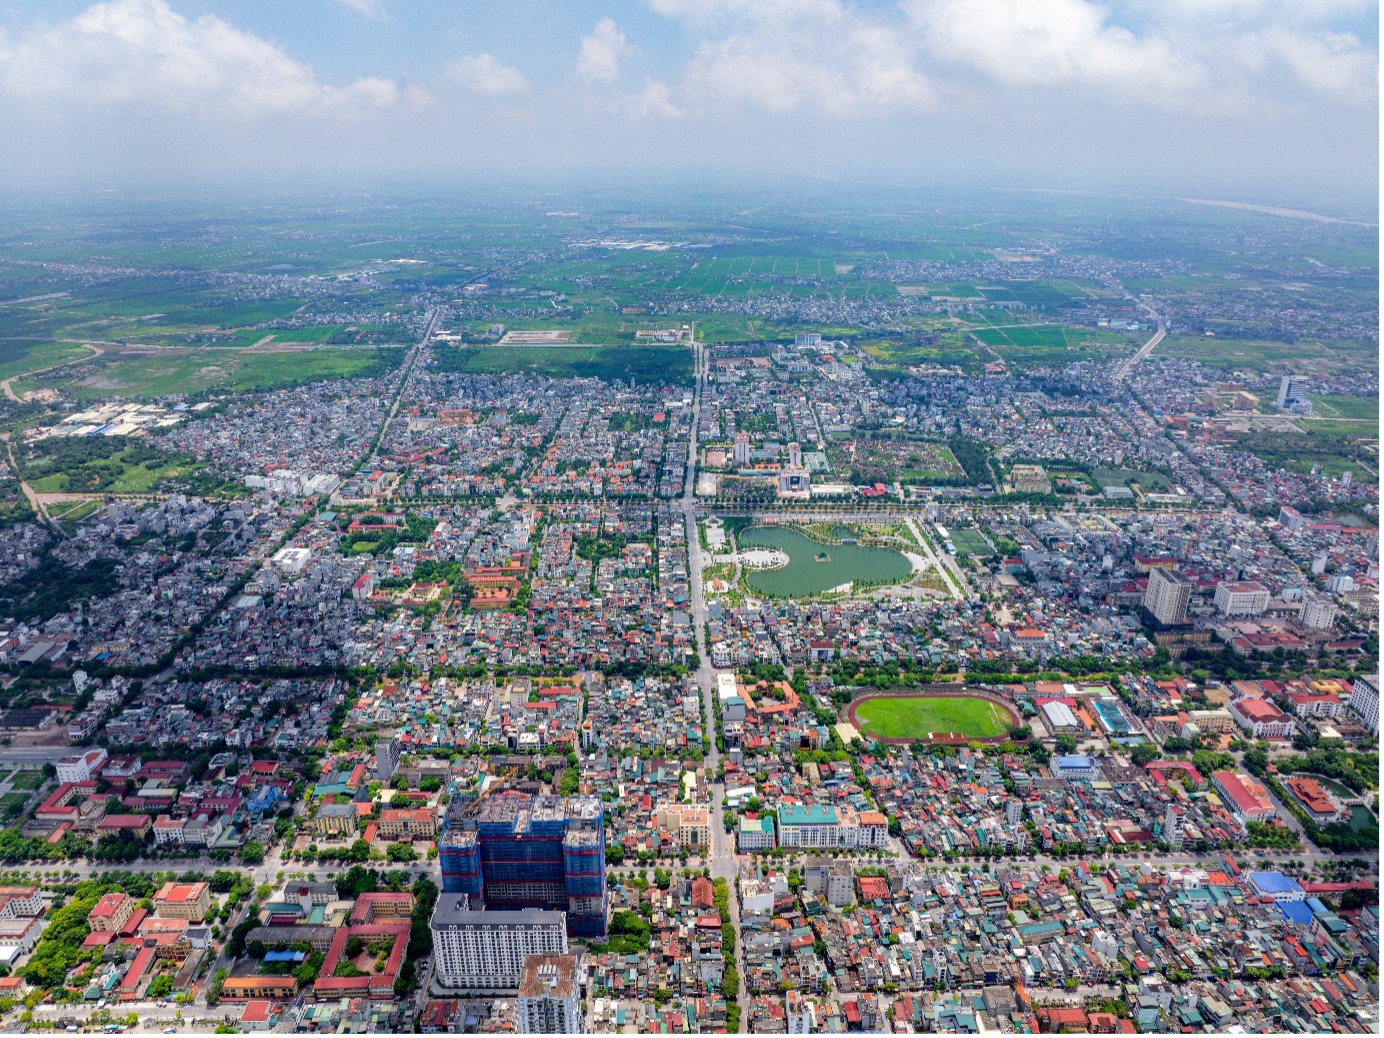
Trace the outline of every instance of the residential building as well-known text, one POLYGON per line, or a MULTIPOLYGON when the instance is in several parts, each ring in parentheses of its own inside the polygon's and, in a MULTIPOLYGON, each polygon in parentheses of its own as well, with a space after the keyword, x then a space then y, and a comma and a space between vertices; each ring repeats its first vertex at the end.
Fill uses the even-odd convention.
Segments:
POLYGON ((533 955, 567 954, 567 927, 565 913, 538 909, 480 911, 469 908, 467 895, 443 893, 439 896, 430 925, 433 937, 434 970, 437 984, 445 988, 491 991, 519 988, 526 960, 533 955))
POLYGON ((1361 724, 1374 734, 1378 735, 1378 676, 1373 677, 1359 677, 1355 679, 1348 705, 1349 712, 1357 718, 1361 724))
POLYGON ((604 860, 604 811, 600 799, 587 796, 565 798, 506 791, 469 803, 455 803, 449 810, 439 844, 443 891, 464 894, 493 908, 537 908, 563 911, 574 936, 598 937, 605 935, 607 895, 604 860))
POLYGON ((1159 624, 1165 626, 1176 626, 1186 622, 1193 583, 1179 571, 1153 567, 1149 572, 1148 585, 1143 598, 1144 610, 1159 624))
POLYGON ((399 744, 394 738, 380 738, 375 745, 375 780, 382 782, 388 782, 397 770, 401 756, 399 744))
POLYGON ((1227 616, 1259 616, 1267 609, 1269 601, 1269 592, 1262 584, 1250 581, 1222 581, 1217 584, 1214 595, 1214 605, 1221 614, 1227 616))
POLYGON ((579 1034, 583 1032, 580 1008, 580 989, 576 955, 531 955, 525 960, 516 1005, 516 1031, 521 1034, 579 1034))

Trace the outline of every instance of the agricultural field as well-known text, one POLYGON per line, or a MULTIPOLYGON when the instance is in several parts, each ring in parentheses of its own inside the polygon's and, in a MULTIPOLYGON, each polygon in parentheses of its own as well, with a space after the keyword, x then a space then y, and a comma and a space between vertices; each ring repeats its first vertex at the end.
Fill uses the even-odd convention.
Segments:
POLYGON ((239 391, 267 390, 338 378, 379 377, 401 364, 405 351, 400 348, 325 348, 283 351, 243 350, 215 347, 184 349, 109 349, 103 356, 16 382, 16 393, 52 387, 75 399, 98 399, 112 396, 153 398, 181 394, 194 394, 217 388, 239 391))
POLYGON ((1277 376, 1293 373, 1328 375, 1357 371, 1378 370, 1377 347, 1367 344, 1300 340, 1293 343, 1200 336, 1180 336, 1168 335, 1156 350, 1162 356, 1187 358, 1230 372, 1277 376))
POLYGON ((933 733, 956 733, 975 739, 997 738, 1008 732, 1014 722, 1012 715, 995 703, 983 698, 968 696, 919 696, 871 696, 852 705, 851 715, 855 724, 863 733, 887 740, 903 740, 926 739, 933 733))
POLYGON ((693 379, 693 356, 689 346, 488 346, 471 348, 437 347, 432 351, 438 367, 445 370, 495 374, 521 372, 529 375, 557 378, 596 378, 606 381, 632 381, 639 384, 662 383, 691 386, 693 379))

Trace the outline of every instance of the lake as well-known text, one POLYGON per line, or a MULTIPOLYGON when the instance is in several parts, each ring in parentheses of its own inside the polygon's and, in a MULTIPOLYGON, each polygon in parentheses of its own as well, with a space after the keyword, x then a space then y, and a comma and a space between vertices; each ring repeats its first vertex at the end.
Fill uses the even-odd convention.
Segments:
POLYGON ((790 564, 779 570, 746 573, 746 582, 751 589, 765 595, 779 597, 805 597, 821 593, 849 582, 863 581, 881 583, 902 581, 913 571, 909 560, 901 553, 885 548, 865 547, 853 544, 824 545, 794 531, 778 528, 761 527, 744 530, 736 539, 741 547, 760 546, 780 549, 789 556, 790 564), (817 561, 816 557, 825 551, 830 561, 817 561))

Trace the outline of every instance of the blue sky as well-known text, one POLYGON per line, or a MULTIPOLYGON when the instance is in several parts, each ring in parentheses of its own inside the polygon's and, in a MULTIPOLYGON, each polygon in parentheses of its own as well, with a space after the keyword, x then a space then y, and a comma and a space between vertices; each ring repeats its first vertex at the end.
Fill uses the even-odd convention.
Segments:
POLYGON ((1376 197, 1378 177, 1378 6, 1366 0, 727 0, 639 0, 594 4, 569 0, 103 0, 0 1, 0 176, 10 183, 203 177, 246 180, 310 174, 323 179, 505 177, 515 170, 584 179, 671 174, 761 181, 810 175, 899 182, 1197 192, 1299 203, 1376 197))

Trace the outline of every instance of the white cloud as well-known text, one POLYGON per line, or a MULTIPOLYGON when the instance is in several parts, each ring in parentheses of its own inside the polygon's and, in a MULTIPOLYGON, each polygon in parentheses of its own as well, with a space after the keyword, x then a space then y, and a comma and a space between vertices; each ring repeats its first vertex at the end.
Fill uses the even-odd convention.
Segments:
POLYGON ((898 18, 864 14, 835 0, 768 0, 763 4, 738 0, 715 0, 706 7, 683 0, 653 0, 654 6, 693 21, 714 15, 736 21, 738 32, 701 42, 688 66, 683 86, 689 97, 700 104, 742 103, 778 114, 813 108, 840 115, 859 114, 866 108, 927 107, 935 101, 935 91, 919 65, 916 38, 898 18))
POLYGON ((683 118, 685 112, 672 101, 672 90, 668 85, 660 81, 649 79, 641 92, 626 97, 619 106, 624 113, 634 118, 647 118, 652 117, 670 120, 683 118))
POLYGON ((1308 33, 1275 27, 1244 39, 1236 49, 1239 59, 1246 67, 1273 77, 1286 69, 1299 83, 1317 94, 1335 97, 1355 105, 1366 106, 1378 103, 1378 56, 1364 48, 1358 38, 1348 33, 1308 33))
POLYGON ((1195 76, 1183 58, 1160 37, 1142 36, 1109 23, 1105 10, 1084 0, 905 0, 904 10, 923 33, 923 44, 936 63, 969 68, 998 83, 1009 85, 1059 85, 1072 83, 1125 89, 1150 94, 1188 85, 1195 76))
POLYGON ((383 17, 385 13, 383 4, 383 0, 337 0, 343 5, 354 10, 368 18, 373 19, 383 17))
POLYGON ((276 45, 209 14, 192 21, 173 11, 164 0, 110 0, 95 4, 71 20, 13 37, 0 36, 0 97, 37 104, 56 103, 67 112, 85 113, 93 108, 130 105, 147 112, 188 112, 209 116, 358 111, 392 105, 402 97, 398 84, 383 77, 364 77, 342 88, 318 82, 311 68, 293 58, 276 45))
POLYGON ((854 28, 829 43, 808 43, 799 38, 772 40, 755 35, 738 35, 701 44, 687 70, 683 88, 701 104, 740 103, 783 115, 803 109, 817 109, 843 115, 859 112, 862 106, 927 105, 935 96, 925 77, 915 68, 907 54, 889 34, 866 28, 854 28))
POLYGON ((582 38, 576 68, 578 75, 593 82, 609 83, 618 80, 620 73, 620 64, 623 59, 637 53, 637 49, 630 44, 612 18, 604 17, 596 24, 591 34, 582 38))
POLYGON ((527 87, 526 79, 518 69, 505 65, 488 52, 477 55, 466 55, 446 67, 443 73, 443 79, 472 93, 489 96, 500 96, 524 91, 527 87))

